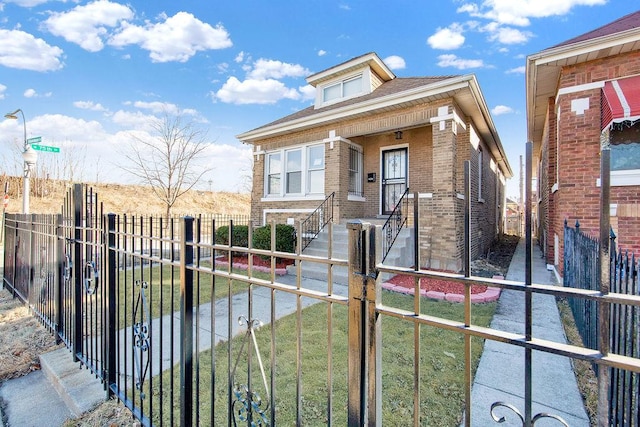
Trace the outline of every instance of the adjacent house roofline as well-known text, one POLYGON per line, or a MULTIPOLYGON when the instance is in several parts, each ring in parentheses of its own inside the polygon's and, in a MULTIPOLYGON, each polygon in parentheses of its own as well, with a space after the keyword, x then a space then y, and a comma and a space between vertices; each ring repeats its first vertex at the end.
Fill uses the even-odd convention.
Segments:
POLYGON ((527 126, 528 139, 538 148, 541 140, 549 97, 556 97, 560 73, 563 66, 569 66, 631 51, 640 50, 640 10, 599 28, 527 57, 526 68, 527 126))

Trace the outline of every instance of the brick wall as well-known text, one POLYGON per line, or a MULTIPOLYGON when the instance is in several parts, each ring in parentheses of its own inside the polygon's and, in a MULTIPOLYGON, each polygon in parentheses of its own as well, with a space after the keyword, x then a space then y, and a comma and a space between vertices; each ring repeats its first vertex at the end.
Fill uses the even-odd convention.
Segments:
MULTIPOLYGON (((558 234, 560 259, 558 266, 562 268, 563 238, 563 228, 565 219, 573 226, 578 219, 583 231, 596 237, 599 233, 600 203, 600 188, 595 184, 600 175, 600 154, 601 89, 597 88, 562 94, 557 97, 557 106, 550 100, 548 105, 547 138, 543 143, 543 156, 540 160, 546 172, 543 190, 543 202, 548 204, 548 222, 541 222, 546 229, 547 244, 546 257, 548 263, 554 263, 553 237, 558 234), (558 129, 560 152, 555 154, 555 114, 559 108, 560 114, 558 129), (556 154, 558 169, 558 191, 552 194, 551 187, 555 182, 556 154), (582 112, 578 106, 588 99, 588 108, 582 112)), ((566 67, 562 69, 558 87, 568 89, 575 86, 640 74, 640 52, 634 52, 566 67)), ((618 242, 620 246, 632 246, 640 237, 640 227, 636 226, 636 218, 632 216, 619 216, 634 211, 623 206, 618 217, 611 221, 620 228, 620 236, 625 235, 631 236, 618 242)), ((611 204, 620 203, 625 206, 636 205, 639 193, 638 187, 611 187, 611 204)))
MULTIPOLYGON (((306 130, 260 141, 261 150, 271 150, 292 145, 321 141, 329 137, 329 132, 335 129, 335 134, 363 147, 363 181, 364 201, 349 200, 347 191, 349 180, 349 143, 337 140, 325 143, 325 195, 336 192, 334 216, 336 221, 362 217, 376 217, 380 212, 381 152, 385 149, 402 146, 408 149, 409 174, 408 178, 410 191, 420 193, 420 253, 422 266, 451 271, 461 271, 464 246, 464 200, 459 196, 464 194, 463 168, 465 159, 471 158, 473 210, 472 233, 472 258, 485 252, 493 240, 498 226, 497 198, 504 196, 504 191, 491 165, 491 151, 483 144, 483 201, 478 201, 478 151, 471 146, 469 132, 472 122, 457 109, 458 114, 467 124, 467 130, 458 125, 455 134, 452 120, 446 120, 444 129, 440 129, 440 123, 430 124, 430 118, 437 116, 439 106, 449 105, 449 114, 457 108, 449 99, 434 104, 413 106, 390 114, 386 113, 306 130), (396 140, 393 131, 403 127, 403 139, 396 140), (376 181, 372 183, 365 181, 368 173, 376 173, 376 181)), ((265 209, 286 210, 290 212, 267 213, 267 221, 276 220, 283 222, 290 218, 297 219, 308 216, 302 211, 316 208, 322 200, 296 201, 260 201, 264 196, 264 171, 265 155, 261 154, 255 159, 251 215, 256 224, 262 224, 265 209)))

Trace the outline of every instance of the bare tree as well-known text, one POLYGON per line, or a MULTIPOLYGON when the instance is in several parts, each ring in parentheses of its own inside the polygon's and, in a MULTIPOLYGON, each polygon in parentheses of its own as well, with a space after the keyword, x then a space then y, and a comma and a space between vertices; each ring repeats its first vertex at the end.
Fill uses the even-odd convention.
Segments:
POLYGON ((151 187, 154 195, 166 206, 166 216, 170 217, 172 207, 181 196, 192 188, 211 169, 197 164, 198 157, 207 148, 206 131, 197 127, 193 121, 185 121, 181 114, 171 114, 165 111, 163 117, 153 120, 150 124, 152 131, 147 139, 132 134, 134 141, 130 146, 130 151, 124 154, 130 163, 122 168, 134 176, 143 184, 151 187))

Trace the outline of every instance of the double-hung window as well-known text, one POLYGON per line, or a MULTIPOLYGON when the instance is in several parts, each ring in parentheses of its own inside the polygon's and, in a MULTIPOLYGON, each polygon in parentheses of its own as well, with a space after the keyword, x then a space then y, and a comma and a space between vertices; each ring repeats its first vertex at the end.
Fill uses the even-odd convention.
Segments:
POLYGON ((307 148, 307 168, 308 172, 307 187, 307 193, 314 194, 320 194, 324 193, 324 145, 315 145, 307 148))
POLYGON ((286 159, 286 194, 298 194, 302 193, 302 149, 298 149, 294 150, 285 151, 286 159))
POLYGON ((325 169, 324 148, 323 143, 301 147, 283 149, 268 153, 266 157, 265 174, 265 197, 287 197, 304 196, 308 194, 324 194, 324 173, 325 169))
POLYGON ((363 84, 363 75, 358 75, 358 76, 341 81, 332 85, 328 86, 323 89, 323 97, 322 102, 326 103, 329 102, 347 98, 360 94, 362 92, 363 84))
POLYGON ((282 153, 278 152, 267 154, 266 163, 267 163, 266 168, 267 172, 266 183, 266 194, 271 196, 280 195, 281 191, 281 154, 282 153))

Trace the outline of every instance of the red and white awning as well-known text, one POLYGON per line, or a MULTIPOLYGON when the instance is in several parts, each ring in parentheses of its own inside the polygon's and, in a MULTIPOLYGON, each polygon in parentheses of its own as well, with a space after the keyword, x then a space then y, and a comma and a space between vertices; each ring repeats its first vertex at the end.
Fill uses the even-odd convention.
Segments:
POLYGON ((609 81, 605 82, 602 99, 601 126, 602 131, 614 123, 618 123, 629 120, 634 121, 640 119, 640 76, 635 76, 627 78, 609 81))

